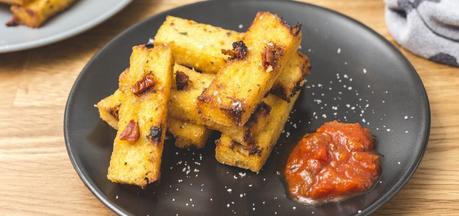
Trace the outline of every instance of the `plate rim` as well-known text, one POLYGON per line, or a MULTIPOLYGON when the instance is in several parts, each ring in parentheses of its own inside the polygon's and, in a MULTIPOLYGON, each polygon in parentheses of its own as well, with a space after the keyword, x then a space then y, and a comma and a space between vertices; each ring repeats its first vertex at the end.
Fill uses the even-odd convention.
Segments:
POLYGON ((20 51, 27 50, 40 47, 58 42, 74 36, 84 32, 98 25, 107 20, 119 12, 134 0, 121 0, 115 7, 99 16, 95 19, 89 22, 84 23, 74 28, 68 29, 64 31, 54 35, 46 37, 17 44, 13 45, 4 45, 0 46, 0 54, 20 51))
MULTIPOLYGON (((401 190, 412 178, 422 160, 426 150, 430 135, 431 119, 431 112, 429 99, 424 85, 417 71, 408 59, 390 42, 384 37, 374 30, 363 23, 349 16, 337 11, 317 5, 309 3, 291 0, 287 0, 282 3, 289 4, 296 4, 302 6, 306 6, 310 7, 340 16, 340 17, 357 25, 376 37, 392 50, 393 53, 399 57, 411 72, 414 81, 418 83, 421 88, 419 94, 424 102, 423 107, 424 111, 422 113, 426 118, 424 125, 421 129, 421 141, 420 145, 421 149, 412 165, 404 171, 402 176, 394 183, 386 193, 381 196, 374 202, 366 207, 359 215, 369 215, 385 204, 401 191, 401 190)), ((103 51, 112 45, 116 41, 132 30, 151 20, 174 12, 183 8, 204 5, 209 1, 200 1, 193 3, 184 5, 163 11, 138 22, 120 33, 102 47, 88 62, 80 72, 73 84, 66 103, 64 115, 64 122, 63 126, 65 143, 67 152, 72 165, 80 178, 88 189, 107 207, 118 215, 131 215, 131 213, 110 200, 98 187, 87 174, 88 173, 80 168, 80 163, 75 157, 70 147, 69 126, 69 111, 70 107, 73 103, 73 99, 75 91, 79 84, 88 67, 99 58, 103 51)), ((239 2, 261 2, 256 0, 232 0, 239 2)), ((279 3, 281 1, 275 0, 265 0, 265 2, 275 2, 279 3)))

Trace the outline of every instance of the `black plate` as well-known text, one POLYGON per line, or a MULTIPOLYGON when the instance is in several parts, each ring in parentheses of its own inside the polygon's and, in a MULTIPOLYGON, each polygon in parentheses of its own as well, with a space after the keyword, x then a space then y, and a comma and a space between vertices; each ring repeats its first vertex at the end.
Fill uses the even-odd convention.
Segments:
POLYGON ((159 14, 127 30, 104 47, 85 67, 74 84, 67 103, 64 124, 65 137, 69 156, 77 172, 88 187, 103 203, 118 214, 151 215, 269 215, 336 215, 369 214, 396 194, 412 175, 421 160, 429 136, 430 116, 428 100, 422 83, 413 67, 391 44, 373 31, 352 19, 326 9, 306 4, 282 1, 207 1, 181 7, 159 14), (309 55, 312 63, 312 73, 276 147, 260 174, 255 174, 219 164, 214 158, 214 144, 210 141, 205 149, 197 151, 180 150, 174 147, 172 138, 166 142, 163 158, 161 180, 144 190, 110 183, 106 177, 115 131, 99 119, 97 110, 93 106, 97 101, 113 92, 117 87, 117 75, 127 66, 132 45, 146 42, 156 31, 167 15, 173 15, 240 31, 246 30, 257 11, 271 11, 282 16, 290 23, 302 22, 303 26, 303 35, 302 51, 309 55), (382 166, 382 175, 375 187, 366 193, 344 201, 316 206, 302 205, 287 198, 281 173, 289 152, 301 136, 308 132, 313 131, 323 123, 333 119, 350 122, 360 122, 370 128, 377 140, 377 151, 383 155, 382 166))

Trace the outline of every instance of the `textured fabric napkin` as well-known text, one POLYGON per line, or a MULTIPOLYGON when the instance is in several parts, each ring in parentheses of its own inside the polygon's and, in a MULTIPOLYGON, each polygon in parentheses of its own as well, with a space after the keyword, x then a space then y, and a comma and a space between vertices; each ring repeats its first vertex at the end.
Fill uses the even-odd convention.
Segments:
POLYGON ((399 44, 411 51, 430 60, 459 67, 459 0, 385 0, 386 5, 385 16, 389 32, 399 44))

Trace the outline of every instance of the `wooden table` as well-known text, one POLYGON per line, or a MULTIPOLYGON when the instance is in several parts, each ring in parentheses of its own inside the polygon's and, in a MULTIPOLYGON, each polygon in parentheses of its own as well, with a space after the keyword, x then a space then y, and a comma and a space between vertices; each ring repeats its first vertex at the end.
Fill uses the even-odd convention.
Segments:
MULTIPOLYGON (((63 120, 64 108, 69 91, 76 77, 87 62, 102 46, 126 28, 159 12, 195 1, 191 0, 135 0, 131 5, 109 20, 85 33, 55 44, 32 50, 0 55, 0 140, 0 215, 35 215, 39 214, 62 215, 109 215, 114 214, 95 198, 78 177, 68 158, 64 143, 63 132, 63 120)), ((377 211, 376 215, 400 214, 405 215, 457 215, 459 210, 459 115, 459 69, 437 64, 415 56, 401 48, 403 53, 413 64, 423 80, 429 96, 432 110, 432 126, 428 149, 420 166, 413 178, 394 199, 377 211)), ((388 33, 384 21, 383 0, 307 0, 312 3, 333 9, 357 19, 372 28, 392 42, 394 42, 388 33)))

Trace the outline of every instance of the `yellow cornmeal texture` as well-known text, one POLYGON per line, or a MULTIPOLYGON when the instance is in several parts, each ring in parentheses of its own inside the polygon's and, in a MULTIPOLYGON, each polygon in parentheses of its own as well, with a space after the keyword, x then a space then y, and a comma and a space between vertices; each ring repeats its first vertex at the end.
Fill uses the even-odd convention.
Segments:
POLYGON ((226 64, 225 58, 220 49, 232 49, 232 42, 241 40, 242 36, 240 33, 205 24, 198 23, 194 21, 171 16, 168 16, 165 21, 159 29, 154 39, 154 44, 167 44, 171 47, 176 63, 195 68, 208 73, 215 73, 226 64))
POLYGON ((31 27, 36 28, 41 26, 46 20, 69 7, 75 0, 31 0, 33 1, 28 1, 21 5, 15 5, 11 6, 11 10, 13 14, 13 20, 18 23, 31 27))
POLYGON ((172 118, 168 118, 168 127, 170 132, 174 135, 175 139, 175 146, 179 148, 202 148, 206 145, 208 138, 210 134, 210 130, 203 126, 190 123, 172 118))
POLYGON ((145 187, 149 183, 159 180, 160 172, 161 158, 166 130, 167 114, 167 105, 170 93, 172 74, 173 59, 171 51, 168 47, 162 46, 156 46, 151 49, 143 46, 134 46, 130 61, 130 67, 128 73, 123 73, 120 79, 120 89, 123 93, 125 99, 120 108, 119 115, 118 131, 115 139, 107 177, 111 182, 129 184, 145 187), (143 79, 147 75, 152 75, 155 81, 152 89, 148 90, 139 96, 134 95, 130 90, 139 81, 143 79), (120 136, 128 124, 132 120, 137 122, 140 134, 139 138, 134 142, 130 142, 125 140, 121 140, 120 136), (160 137, 158 141, 153 141, 148 138, 152 127, 156 127, 161 129, 160 137))
POLYGON ((267 12, 258 12, 253 22, 243 39, 244 42, 248 48, 248 54, 245 59, 232 61, 225 67, 217 73, 215 78, 210 85, 200 96, 198 102, 198 107, 203 118, 207 121, 228 127, 241 126, 245 124, 255 109, 257 105, 271 88, 282 70, 287 63, 297 52, 301 39, 301 33, 293 34, 290 27, 283 23, 283 21, 277 16, 267 12), (263 65, 263 58, 266 48, 272 45, 281 48, 283 54, 279 56, 277 66, 265 68, 263 65))
POLYGON ((258 173, 264 165, 277 141, 299 94, 300 93, 295 94, 289 103, 276 96, 270 95, 267 102, 271 107, 271 111, 268 118, 269 118, 268 123, 260 133, 256 135, 256 141, 253 147, 255 150, 250 151, 248 147, 239 144, 233 141, 230 137, 223 134, 217 142, 215 153, 215 157, 220 163, 245 169, 258 173))
POLYGON ((207 74, 199 73, 193 70, 183 66, 176 64, 174 66, 174 72, 175 74, 179 71, 187 75, 189 79, 189 83, 187 87, 181 90, 176 89, 175 79, 173 86, 172 84, 171 97, 169 103, 169 111, 171 116, 175 118, 183 120, 202 125, 204 122, 202 121, 197 108, 197 99, 204 89, 209 86, 215 76, 212 74, 207 74))

